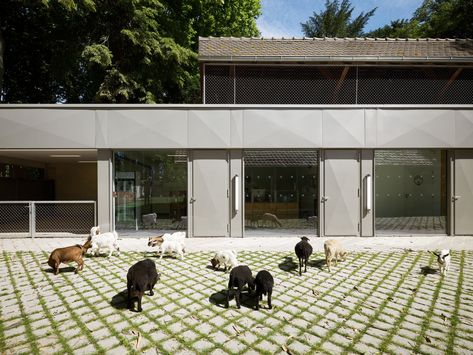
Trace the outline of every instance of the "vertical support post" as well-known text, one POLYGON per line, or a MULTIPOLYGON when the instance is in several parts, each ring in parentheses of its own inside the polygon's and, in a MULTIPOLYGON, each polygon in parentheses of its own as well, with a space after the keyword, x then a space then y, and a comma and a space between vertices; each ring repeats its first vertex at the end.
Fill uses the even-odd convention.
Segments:
POLYGON ((243 150, 230 150, 230 172, 232 191, 230 204, 231 208, 230 219, 230 237, 243 237, 245 220, 244 215, 244 194, 243 183, 244 179, 239 177, 243 177, 243 150))
POLYGON ((36 213, 35 202, 30 202, 30 228, 31 236, 34 240, 36 233, 36 213))
POLYGON ((108 232, 113 231, 115 228, 114 223, 112 193, 113 182, 112 161, 112 150, 98 150, 97 155, 97 224, 101 227, 101 231, 108 232))
POLYGON ((361 181, 363 185, 362 193, 361 220, 361 236, 374 236, 375 231, 374 230, 375 223, 374 222, 375 211, 374 198, 374 181, 375 183, 374 174, 374 150, 365 149, 361 151, 362 160, 361 158, 361 181))

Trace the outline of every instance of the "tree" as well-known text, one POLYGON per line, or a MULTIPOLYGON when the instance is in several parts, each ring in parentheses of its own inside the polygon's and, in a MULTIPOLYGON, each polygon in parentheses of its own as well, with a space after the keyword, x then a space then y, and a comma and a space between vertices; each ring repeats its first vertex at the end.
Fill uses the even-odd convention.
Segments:
POLYGON ((424 0, 421 6, 414 12, 413 17, 409 20, 398 20, 391 22, 391 24, 375 30, 367 34, 367 36, 374 37, 394 37, 405 38, 409 37, 413 38, 418 37, 449 38, 473 38, 473 22, 470 15, 473 14, 473 1, 469 0, 424 0))
POLYGON ((360 13, 355 19, 351 20, 353 10, 354 10, 349 0, 342 0, 341 4, 338 0, 326 0, 325 9, 318 14, 314 12, 307 22, 301 24, 304 35, 308 37, 357 37, 363 35, 363 29, 371 16, 375 13, 376 8, 374 8, 365 14, 364 12, 360 13))
POLYGON ((114 1, 104 0, 2 0, 0 4, 0 30, 4 40, 4 79, 0 95, 0 102, 47 103, 63 102, 72 103, 105 102, 149 103, 200 102, 200 91, 197 55, 198 36, 258 36, 255 20, 261 11, 259 0, 118 0, 114 1))
POLYGON ((422 32, 419 25, 419 21, 413 20, 401 19, 403 20, 397 20, 391 21, 390 25, 386 25, 383 27, 374 30, 365 34, 366 37, 371 37, 388 38, 386 37, 395 38, 416 38, 422 36, 422 32))

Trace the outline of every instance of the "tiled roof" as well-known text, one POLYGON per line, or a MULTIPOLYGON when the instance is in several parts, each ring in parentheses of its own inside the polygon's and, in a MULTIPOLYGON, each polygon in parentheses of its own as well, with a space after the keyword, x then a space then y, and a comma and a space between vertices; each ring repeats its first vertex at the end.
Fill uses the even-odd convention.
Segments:
POLYGON ((440 61, 460 61, 473 62, 473 39, 416 39, 362 38, 299 38, 287 39, 216 37, 199 37, 199 60, 204 61, 302 61, 332 61, 336 60, 355 61, 389 60, 440 61))

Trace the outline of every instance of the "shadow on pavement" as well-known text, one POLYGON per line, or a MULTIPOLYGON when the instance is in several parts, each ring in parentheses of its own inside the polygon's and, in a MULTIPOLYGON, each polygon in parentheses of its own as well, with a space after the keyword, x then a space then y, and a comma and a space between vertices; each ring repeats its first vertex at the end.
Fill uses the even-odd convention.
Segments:
POLYGON ((421 269, 420 273, 423 275, 437 274, 438 272, 438 270, 430 267, 431 266, 422 266, 421 269))
POLYGON ((113 296, 110 302, 110 305, 116 309, 127 309, 127 291, 126 289, 113 296))

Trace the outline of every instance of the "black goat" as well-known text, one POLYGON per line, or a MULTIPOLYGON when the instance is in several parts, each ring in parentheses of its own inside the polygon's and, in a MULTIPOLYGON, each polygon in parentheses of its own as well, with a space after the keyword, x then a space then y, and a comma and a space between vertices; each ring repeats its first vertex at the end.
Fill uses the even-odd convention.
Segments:
POLYGON ((249 267, 245 265, 241 265, 233 268, 230 273, 228 287, 226 303, 226 308, 230 307, 229 306, 230 292, 235 286, 237 289, 235 296, 237 307, 240 310, 240 297, 242 289, 248 283, 249 292, 255 288, 254 282, 254 278, 252 277, 252 273, 249 267))
POLYGON ((296 244, 295 249, 296 256, 298 257, 299 263, 299 274, 301 277, 302 273, 301 269, 302 267, 302 262, 304 262, 304 266, 305 266, 304 272, 307 272, 307 262, 313 251, 313 250, 312 246, 308 243, 309 239, 304 236, 300 239, 302 240, 296 244))
POLYGON ((274 280, 271 274, 267 270, 263 270, 258 272, 255 279, 256 291, 257 298, 256 305, 256 310, 260 309, 259 308, 259 302, 262 298, 263 295, 267 295, 268 299, 268 309, 272 309, 271 301, 271 297, 274 284, 274 280))
POLYGON ((128 293, 127 302, 127 308, 132 310, 132 298, 138 298, 138 312, 142 311, 141 301, 145 291, 150 290, 149 296, 154 296, 153 288, 161 276, 157 272, 155 263, 151 260, 147 259, 144 260, 140 261, 129 268, 127 275, 127 289, 128 293))

